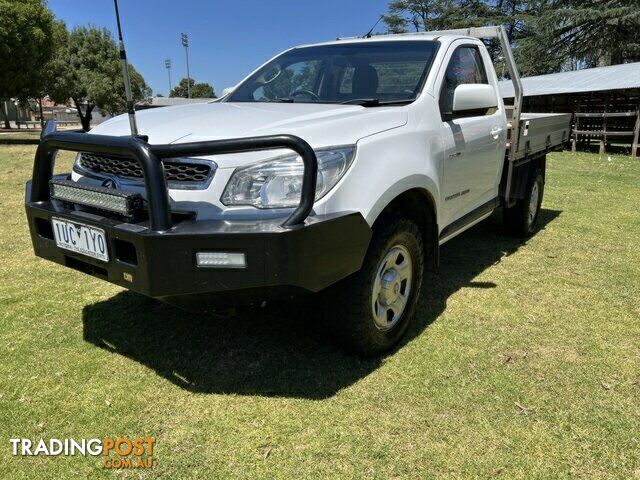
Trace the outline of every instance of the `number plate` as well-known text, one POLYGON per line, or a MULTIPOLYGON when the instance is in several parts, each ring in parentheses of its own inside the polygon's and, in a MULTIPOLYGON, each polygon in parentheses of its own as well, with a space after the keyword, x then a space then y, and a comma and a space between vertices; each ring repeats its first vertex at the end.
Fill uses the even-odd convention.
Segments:
POLYGON ((52 218, 53 230, 57 246, 63 249, 75 252, 100 260, 107 262, 109 259, 105 231, 101 229, 82 224, 60 219, 52 218))

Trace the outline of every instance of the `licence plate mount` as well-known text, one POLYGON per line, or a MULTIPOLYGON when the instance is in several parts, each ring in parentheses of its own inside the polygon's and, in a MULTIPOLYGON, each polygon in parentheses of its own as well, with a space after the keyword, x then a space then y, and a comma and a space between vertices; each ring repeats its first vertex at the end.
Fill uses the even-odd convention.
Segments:
POLYGON ((105 230, 72 221, 57 218, 51 218, 56 245, 60 248, 77 253, 106 262, 108 262, 109 258, 106 235, 105 230))

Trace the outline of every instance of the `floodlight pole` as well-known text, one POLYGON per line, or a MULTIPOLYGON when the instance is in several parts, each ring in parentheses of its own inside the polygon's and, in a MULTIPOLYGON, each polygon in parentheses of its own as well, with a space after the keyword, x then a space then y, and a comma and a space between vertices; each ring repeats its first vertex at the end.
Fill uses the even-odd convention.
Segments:
POLYGON ((187 84, 188 98, 191 98, 190 80, 189 61, 188 49, 189 45, 188 40, 188 35, 185 33, 181 33, 181 36, 182 44, 185 48, 186 57, 187 75, 187 84))
POLYGON ((170 96, 172 88, 171 75, 171 62, 170 58, 166 58, 168 59, 165 59, 165 66, 168 72, 169 87, 169 91, 168 96, 170 96))

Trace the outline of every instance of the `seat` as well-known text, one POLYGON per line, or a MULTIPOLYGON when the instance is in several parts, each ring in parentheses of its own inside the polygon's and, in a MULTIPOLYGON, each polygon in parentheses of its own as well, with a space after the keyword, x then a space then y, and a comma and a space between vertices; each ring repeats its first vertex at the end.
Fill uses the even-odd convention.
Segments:
POLYGON ((379 77, 376 69, 370 65, 363 65, 355 68, 352 83, 352 92, 355 97, 360 98, 376 98, 379 84, 379 77))

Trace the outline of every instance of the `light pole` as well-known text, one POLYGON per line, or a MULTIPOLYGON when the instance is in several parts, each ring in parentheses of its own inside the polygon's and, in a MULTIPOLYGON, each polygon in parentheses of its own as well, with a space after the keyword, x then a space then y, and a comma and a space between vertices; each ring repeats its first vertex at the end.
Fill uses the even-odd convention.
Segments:
POLYGON ((169 91, 168 96, 170 96, 172 88, 171 79, 171 61, 168 57, 166 60, 165 58, 165 66, 168 72, 169 87, 169 91))
POLYGON ((187 73, 187 84, 188 98, 191 98, 190 83, 189 61, 188 48, 189 45, 188 40, 188 35, 185 33, 181 33, 181 36, 182 44, 185 48, 186 57, 187 73))

